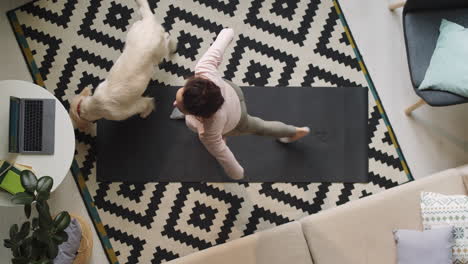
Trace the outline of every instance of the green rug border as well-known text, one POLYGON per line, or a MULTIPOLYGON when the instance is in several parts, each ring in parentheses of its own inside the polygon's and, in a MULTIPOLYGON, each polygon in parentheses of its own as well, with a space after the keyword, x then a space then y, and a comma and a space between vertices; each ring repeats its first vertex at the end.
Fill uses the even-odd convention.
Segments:
POLYGON ((394 145, 399 157, 402 166, 408 178, 408 181, 413 181, 414 179, 410 170, 408 166, 405 158, 391 124, 389 119, 386 114, 383 104, 375 88, 374 84, 365 64, 361 54, 357 46, 353 36, 347 22, 345 18, 338 0, 333 0, 336 10, 342 23, 349 41, 352 46, 357 59, 363 73, 368 83, 370 89, 372 93, 381 115, 386 125, 390 135, 391 140, 394 145))
MULTIPOLYGON (((353 49, 361 69, 367 81, 381 115, 386 125, 395 148, 397 152, 402 166, 408 178, 408 181, 414 181, 413 177, 397 139, 379 96, 376 90, 373 82, 369 74, 366 66, 345 18, 338 0, 332 0, 338 15, 346 33, 348 39, 353 49)), ((99 215, 88 189, 84 178, 75 158, 71 167, 71 171, 81 195, 85 203, 89 215, 93 221, 93 225, 99 237, 107 257, 111 264, 119 264, 119 263, 99 215)), ((31 75, 35 83, 45 88, 45 84, 36 64, 23 32, 18 21, 15 11, 21 7, 7 11, 7 16, 23 55, 31 75)))

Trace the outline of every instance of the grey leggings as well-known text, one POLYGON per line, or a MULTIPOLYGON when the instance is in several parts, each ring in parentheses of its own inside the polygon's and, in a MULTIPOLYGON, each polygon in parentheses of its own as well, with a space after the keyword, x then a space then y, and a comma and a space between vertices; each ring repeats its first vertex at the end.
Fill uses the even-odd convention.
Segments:
POLYGON ((278 121, 266 121, 261 119, 257 117, 253 117, 248 114, 243 93, 240 87, 236 85, 229 81, 225 80, 228 84, 230 84, 236 92, 239 98, 241 106, 241 115, 240 120, 237 126, 231 131, 225 134, 225 136, 233 136, 251 134, 262 136, 268 136, 276 138, 289 137, 293 137, 296 133, 296 127, 289 125, 283 123, 278 121))

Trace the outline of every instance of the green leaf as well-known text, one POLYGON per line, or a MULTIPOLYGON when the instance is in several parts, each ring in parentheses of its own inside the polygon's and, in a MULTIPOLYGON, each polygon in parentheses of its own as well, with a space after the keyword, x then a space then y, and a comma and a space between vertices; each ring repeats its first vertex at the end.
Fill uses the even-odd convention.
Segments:
POLYGON ((32 194, 25 192, 22 192, 15 194, 11 200, 13 203, 17 204, 21 204, 25 205, 30 204, 34 201, 34 197, 32 194))
POLYGON ((10 237, 10 239, 14 240, 16 236, 17 232, 18 234, 18 229, 19 229, 17 224, 15 224, 11 226, 9 231, 10 237))
POLYGON ((37 229, 39 230, 34 231, 33 236, 39 241, 45 244, 48 244, 50 241, 51 240, 49 235, 47 231, 48 230, 41 229, 37 229))
POLYGON ((52 260, 43 260, 39 262, 37 263, 39 264, 53 264, 52 260))
POLYGON ((22 225, 20 230, 18 234, 18 239, 22 240, 22 239, 26 238, 29 234, 30 230, 30 222, 24 222, 22 225))
POLYGON ((37 210, 39 214, 39 226, 43 228, 48 228, 52 225, 53 221, 51 216, 49 207, 46 201, 42 201, 44 202, 38 202, 36 205, 37 210))
POLYGON ((57 256, 58 252, 58 246, 55 242, 51 241, 50 242, 48 245, 48 252, 47 250, 49 258, 53 259, 57 256))
POLYGON ((53 185, 53 179, 49 176, 43 176, 38 180, 37 185, 36 191, 39 193, 50 193, 50 191, 53 185))
POLYGON ((71 220, 69 215, 68 212, 63 211, 56 216, 54 220, 54 225, 57 229, 57 230, 61 231, 63 230, 69 226, 71 220))
POLYGON ((68 240, 68 234, 64 231, 60 231, 58 232, 54 235, 54 239, 59 245, 64 242, 68 240))
POLYGON ((16 257, 12 259, 12 264, 28 264, 29 260, 25 257, 16 257))
POLYGON ((32 247, 32 237, 27 237, 22 243, 20 247, 21 252, 23 256, 25 256, 29 258, 31 257, 32 247))
POLYGON ((33 194, 35 192, 38 182, 37 178, 33 172, 29 170, 25 170, 21 172, 21 183, 25 190, 33 194))
POLYGON ((13 256, 15 257, 19 257, 21 256, 20 252, 19 247, 15 245, 12 249, 13 256))
POLYGON ((39 217, 39 229, 36 230, 43 229, 47 229, 47 230, 52 228, 53 224, 52 220, 47 220, 47 219, 43 217, 39 217))
POLYGON ((38 259, 41 255, 43 250, 38 243, 40 243, 36 240, 32 240, 32 244, 31 242, 32 248, 31 255, 31 259, 38 259))
POLYGON ((29 219, 31 214, 31 208, 32 208, 31 204, 27 204, 25 205, 24 206, 24 211, 27 218, 29 219))
POLYGON ((39 219, 37 218, 33 218, 32 221, 32 229, 34 230, 38 228, 39 226, 39 219))
POLYGON ((50 193, 46 192, 40 192, 42 193, 38 193, 36 199, 39 201, 47 201, 49 199, 50 195, 50 193))
POLYGON ((12 248, 14 246, 13 242, 9 239, 4 239, 4 247, 7 248, 12 248))

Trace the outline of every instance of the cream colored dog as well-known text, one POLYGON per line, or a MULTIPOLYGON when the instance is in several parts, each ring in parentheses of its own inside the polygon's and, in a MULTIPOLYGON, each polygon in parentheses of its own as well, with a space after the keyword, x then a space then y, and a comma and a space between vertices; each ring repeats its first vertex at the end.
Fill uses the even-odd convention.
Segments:
POLYGON ((85 130, 90 126, 92 122, 102 118, 110 120, 124 120, 138 113, 142 118, 146 118, 154 109, 155 105, 153 98, 142 96, 154 72, 154 67, 161 62, 163 58, 176 51, 176 41, 171 39, 169 35, 157 21, 149 6, 147 0, 136 0, 142 19, 134 23, 129 30, 127 34, 125 46, 123 52, 111 69, 105 81, 99 84, 93 96, 91 89, 86 88, 78 95, 72 99, 70 110, 70 115, 75 126, 81 130, 85 130))

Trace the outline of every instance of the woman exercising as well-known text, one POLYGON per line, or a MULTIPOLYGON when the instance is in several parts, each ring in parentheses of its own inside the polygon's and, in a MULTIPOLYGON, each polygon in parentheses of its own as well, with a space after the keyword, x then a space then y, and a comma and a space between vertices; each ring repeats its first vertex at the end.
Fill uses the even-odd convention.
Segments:
POLYGON ((224 51, 234 37, 233 29, 223 29, 219 34, 216 40, 198 62, 195 67, 195 75, 187 80, 184 86, 178 90, 174 104, 180 111, 186 115, 186 125, 200 136, 199 138, 208 151, 213 155, 232 179, 238 180, 244 178, 244 170, 226 144, 226 137, 229 136, 250 134, 273 137, 284 143, 293 142, 309 134, 309 127, 296 127, 276 121, 265 121, 257 117, 250 116, 247 111, 242 90, 236 85, 223 79, 218 68, 222 61, 224 51))

